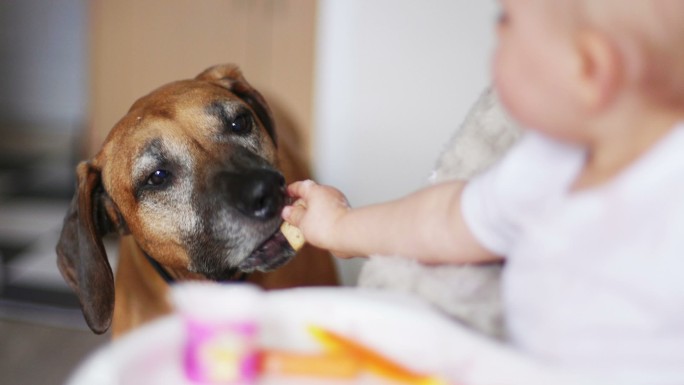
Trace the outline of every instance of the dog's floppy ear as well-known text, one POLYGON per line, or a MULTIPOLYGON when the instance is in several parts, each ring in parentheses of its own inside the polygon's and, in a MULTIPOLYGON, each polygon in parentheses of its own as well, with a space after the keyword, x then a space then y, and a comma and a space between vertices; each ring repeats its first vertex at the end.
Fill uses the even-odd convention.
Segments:
POLYGON ((218 84, 228 89, 250 106, 257 116, 276 145, 277 143, 275 125, 272 113, 268 105, 262 95, 247 82, 237 65, 231 64, 223 64, 211 67, 199 74, 195 79, 209 81, 218 84))
POLYGON ((56 248, 58 257, 57 261, 60 272, 66 281, 78 296, 88 326, 97 334, 103 333, 110 327, 114 306, 114 282, 112 272, 101 237, 116 227, 106 213, 112 206, 101 185, 100 171, 87 162, 81 162, 77 168, 77 188, 65 218, 60 238, 56 248))

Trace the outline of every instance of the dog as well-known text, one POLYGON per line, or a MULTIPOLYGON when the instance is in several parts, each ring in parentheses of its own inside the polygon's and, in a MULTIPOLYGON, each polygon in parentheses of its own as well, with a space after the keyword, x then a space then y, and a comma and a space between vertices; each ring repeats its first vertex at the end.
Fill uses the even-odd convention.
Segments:
MULTIPOLYGON (((304 165, 291 142, 291 126, 277 132, 272 112, 262 95, 248 83, 237 66, 228 64, 210 67, 193 79, 178 81, 163 86, 136 101, 125 116, 114 126, 97 155, 77 165, 77 187, 66 216, 56 249, 59 271, 79 299, 86 323, 98 335, 111 328, 114 338, 173 310, 167 299, 170 282, 188 280, 247 281, 268 289, 318 285, 338 285, 337 276, 332 256, 321 250, 306 246, 295 259, 280 230, 282 209, 288 202, 285 183, 308 178, 304 165), (121 235, 118 264, 115 277, 101 239, 110 232, 121 235), (287 137, 280 147, 277 134, 287 137)), ((225 303, 216 305, 230 306, 230 298, 225 303)))

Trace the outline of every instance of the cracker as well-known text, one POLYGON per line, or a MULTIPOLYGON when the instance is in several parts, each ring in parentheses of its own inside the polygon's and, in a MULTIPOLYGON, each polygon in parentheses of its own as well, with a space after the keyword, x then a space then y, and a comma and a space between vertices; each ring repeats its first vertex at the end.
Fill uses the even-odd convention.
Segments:
POLYGON ((304 238, 303 234, 300 229, 292 225, 287 222, 283 222, 280 229, 283 234, 293 250, 297 251, 301 249, 306 242, 304 238))

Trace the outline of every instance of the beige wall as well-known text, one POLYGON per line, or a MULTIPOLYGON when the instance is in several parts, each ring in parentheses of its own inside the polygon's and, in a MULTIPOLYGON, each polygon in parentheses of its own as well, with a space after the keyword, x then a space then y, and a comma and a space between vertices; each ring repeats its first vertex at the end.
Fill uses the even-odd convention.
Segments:
POLYGON ((316 0, 92 0, 90 4, 90 27, 91 77, 88 152, 92 153, 98 148, 109 130, 123 115, 136 99, 162 84, 175 80, 193 77, 207 67, 217 63, 232 62, 239 64, 248 80, 265 94, 268 100, 282 108, 301 131, 309 155, 310 141, 315 18, 316 14, 316 0))

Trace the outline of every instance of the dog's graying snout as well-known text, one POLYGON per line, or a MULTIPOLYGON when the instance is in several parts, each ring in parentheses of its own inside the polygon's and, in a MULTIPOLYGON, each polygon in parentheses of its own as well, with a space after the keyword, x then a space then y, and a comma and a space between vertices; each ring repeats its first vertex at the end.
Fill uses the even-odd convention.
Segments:
POLYGON ((282 174, 276 171, 264 169, 257 169, 253 170, 238 172, 225 172, 220 174, 221 184, 229 204, 236 208, 239 212, 248 217, 260 220, 268 220, 280 215, 286 200, 286 196, 285 179, 282 174))

